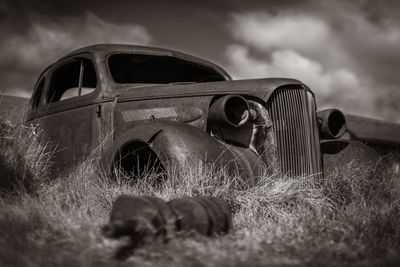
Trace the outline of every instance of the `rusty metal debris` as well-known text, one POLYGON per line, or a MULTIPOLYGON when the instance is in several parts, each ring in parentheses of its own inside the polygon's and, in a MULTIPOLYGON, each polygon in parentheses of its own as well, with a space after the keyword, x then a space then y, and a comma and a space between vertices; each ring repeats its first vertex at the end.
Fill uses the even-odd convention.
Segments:
POLYGON ((220 235, 227 234, 232 228, 232 217, 229 204, 223 198, 206 196, 196 197, 186 197, 173 199, 166 203, 162 199, 152 196, 137 196, 121 195, 114 201, 110 214, 110 220, 102 229, 102 233, 109 238, 116 238, 129 237, 128 243, 118 249, 115 257, 118 259, 123 259, 127 257, 137 248, 157 240, 159 241, 166 242, 178 234, 183 232, 188 233, 196 233, 207 236, 220 235))
POLYGON ((227 234, 232 227, 232 217, 229 204, 221 198, 215 197, 188 197, 184 198, 179 198, 171 200, 166 204, 176 213, 178 219, 177 222, 177 231, 195 231, 201 234, 209 236, 217 234, 227 234))

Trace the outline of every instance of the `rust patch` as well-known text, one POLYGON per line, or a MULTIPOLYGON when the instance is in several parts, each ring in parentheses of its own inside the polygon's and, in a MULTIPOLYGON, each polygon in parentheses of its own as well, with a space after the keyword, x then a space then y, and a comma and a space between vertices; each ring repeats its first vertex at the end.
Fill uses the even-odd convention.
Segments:
POLYGON ((178 112, 176 107, 167 107, 163 108, 154 108, 146 109, 126 110, 121 112, 123 119, 127 122, 144 120, 161 119, 172 119, 177 120, 178 116, 178 112))

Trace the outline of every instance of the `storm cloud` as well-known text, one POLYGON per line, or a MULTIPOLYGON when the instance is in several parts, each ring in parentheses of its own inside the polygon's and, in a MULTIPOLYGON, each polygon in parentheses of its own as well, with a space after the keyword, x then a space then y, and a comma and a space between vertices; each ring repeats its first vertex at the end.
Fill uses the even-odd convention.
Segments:
POLYGON ((20 30, 10 26, 9 23, 4 23, 0 30, 4 38, 0 38, 0 72, 7 75, 2 75, 1 89, 5 93, 11 93, 15 95, 29 96, 31 87, 33 87, 34 80, 40 71, 59 57, 68 52, 79 47, 96 43, 123 43, 144 44, 151 44, 152 38, 146 28, 140 25, 129 23, 117 25, 106 21, 89 12, 82 16, 68 16, 57 19, 53 19, 49 17, 36 15, 31 18, 26 29, 20 30))
POLYGON ((3 0, 0 5, 0 90, 16 95, 20 94, 29 95, 39 72, 55 59, 76 48, 93 43, 122 43, 147 44, 179 50, 212 60, 226 68, 236 78, 252 78, 277 76, 295 78, 304 82, 316 92, 319 108, 338 107, 348 112, 399 121, 400 77, 400 16, 400 1, 345 0, 329 1, 305 0, 257 0, 246 2, 236 0, 198 1, 180 0, 130 1, 126 0, 111 2, 88 0, 53 1, 3 0))
POLYGON ((400 45, 400 25, 395 17, 384 16, 376 12, 372 14, 365 5, 349 4, 345 2, 338 2, 334 5, 322 5, 310 2, 309 8, 303 10, 287 8, 277 12, 264 11, 232 13, 228 26, 235 41, 227 47, 225 54, 228 62, 227 67, 238 78, 250 78, 275 76, 296 78, 306 83, 316 92, 320 108, 331 106, 339 107, 348 112, 397 120, 400 109, 396 103, 399 98, 400 70, 400 54, 397 50, 400 45))

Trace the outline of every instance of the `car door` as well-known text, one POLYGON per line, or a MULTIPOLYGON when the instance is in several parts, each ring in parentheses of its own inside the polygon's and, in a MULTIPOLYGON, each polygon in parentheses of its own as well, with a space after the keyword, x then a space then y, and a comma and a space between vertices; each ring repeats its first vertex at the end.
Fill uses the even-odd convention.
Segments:
POLYGON ((47 86, 42 100, 44 103, 40 118, 36 120, 39 126, 43 131, 43 136, 49 141, 55 152, 54 157, 54 167, 56 171, 66 170, 72 166, 79 163, 100 145, 101 131, 101 123, 98 108, 98 103, 100 87, 98 76, 95 65, 91 57, 86 55, 77 57, 71 57, 63 60, 52 67, 49 72, 47 86))

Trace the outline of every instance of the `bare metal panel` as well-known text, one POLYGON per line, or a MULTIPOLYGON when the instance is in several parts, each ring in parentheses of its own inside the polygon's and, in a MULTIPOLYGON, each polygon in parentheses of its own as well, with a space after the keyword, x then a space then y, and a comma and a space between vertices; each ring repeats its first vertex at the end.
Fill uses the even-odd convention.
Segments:
POLYGON ((267 108, 273 122, 273 128, 277 139, 278 153, 282 172, 291 175, 307 175, 316 175, 317 178, 321 172, 320 152, 319 143, 319 139, 314 99, 312 94, 302 89, 279 89, 273 93, 267 104, 267 108))
POLYGON ((346 121, 346 125, 348 132, 352 134, 353 138, 362 141, 368 142, 372 144, 383 145, 395 145, 400 146, 400 124, 396 123, 390 122, 374 119, 358 116, 347 114, 345 114, 346 121))

